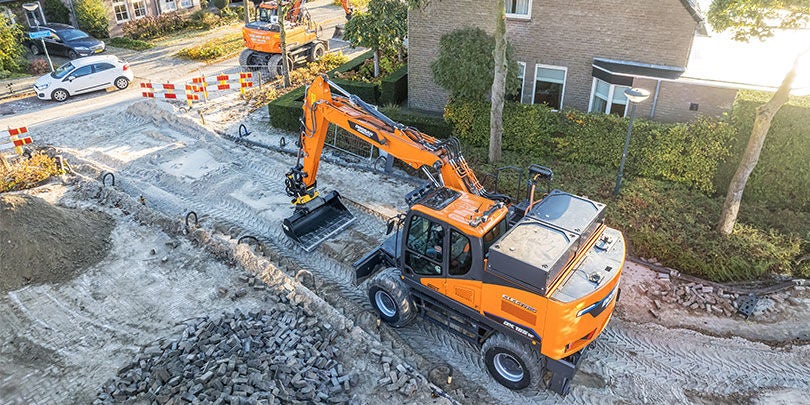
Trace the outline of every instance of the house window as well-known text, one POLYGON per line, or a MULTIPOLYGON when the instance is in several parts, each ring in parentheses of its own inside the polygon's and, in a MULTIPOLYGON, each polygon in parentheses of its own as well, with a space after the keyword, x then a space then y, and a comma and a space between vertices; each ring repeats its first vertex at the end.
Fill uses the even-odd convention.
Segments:
POLYGON ((126 3, 121 1, 113 3, 113 8, 117 24, 118 23, 127 22, 130 18, 126 3))
POLYGON ((628 101, 624 93, 628 86, 615 85, 594 77, 593 82, 591 99, 589 112, 600 112, 608 114, 614 114, 625 117, 628 101))
POLYGON ((177 10, 177 6, 175 0, 164 0, 164 5, 162 9, 162 12, 169 12, 177 10))
POLYGON ((193 0, 180 0, 180 4, 181 8, 189 8, 193 7, 193 0))
POLYGON ((562 109, 563 101, 565 82, 568 68, 562 67, 542 65, 538 64, 536 67, 533 97, 533 104, 545 104, 556 110, 562 109))
POLYGON ((531 10, 531 0, 506 0, 505 4, 507 17, 530 18, 531 10))
POLYGON ((525 82, 525 70, 526 66, 525 62, 517 62, 518 68, 517 73, 517 77, 520 82, 520 87, 514 90, 514 94, 507 94, 507 100, 515 102, 522 102, 523 98, 523 90, 525 82))
POLYGON ((145 1, 143 0, 134 0, 136 1, 132 1, 131 5, 133 9, 133 14, 135 18, 140 18, 146 16, 146 10, 145 1))

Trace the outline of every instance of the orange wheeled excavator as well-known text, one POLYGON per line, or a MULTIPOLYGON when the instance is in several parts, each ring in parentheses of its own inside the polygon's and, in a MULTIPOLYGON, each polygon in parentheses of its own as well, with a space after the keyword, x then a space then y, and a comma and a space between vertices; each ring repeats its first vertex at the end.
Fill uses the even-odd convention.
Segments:
MULTIPOLYGON (((281 75, 283 71, 279 20, 278 15, 279 7, 279 1, 266 1, 259 4, 256 20, 245 25, 242 30, 243 37, 246 49, 241 52, 239 59, 240 66, 244 69, 253 70, 267 70, 273 75, 281 75)), ((325 55, 328 50, 328 40, 319 38, 319 27, 312 21, 308 11, 304 7, 306 0, 294 0, 293 2, 283 1, 280 4, 285 7, 291 4, 290 8, 285 17, 285 28, 287 48, 287 55, 290 67, 298 66, 306 62, 316 61, 325 55)), ((341 4, 346 14, 346 18, 350 19, 353 11, 349 4, 349 0, 341 0, 341 4)))
POLYGON ((480 346, 482 359, 492 377, 506 387, 516 390, 543 385, 562 395, 567 394, 584 349, 600 335, 610 319, 619 295, 619 282, 625 258, 625 242, 621 232, 604 225, 605 204, 550 188, 552 170, 535 164, 528 168, 527 199, 520 201, 484 189, 466 163, 455 138, 437 139, 394 121, 322 76, 308 87, 304 103, 298 162, 286 175, 286 191, 293 199, 295 213, 282 224, 286 233, 309 250, 324 239, 346 227, 354 218, 334 191, 324 196, 317 191, 316 177, 329 124, 336 125, 412 167, 423 170, 429 181, 406 196, 409 210, 388 221, 389 238, 353 264, 358 285, 366 283, 369 300, 383 321, 395 327, 406 326, 418 313, 480 346), (535 200, 535 187, 547 182, 546 194, 535 200))

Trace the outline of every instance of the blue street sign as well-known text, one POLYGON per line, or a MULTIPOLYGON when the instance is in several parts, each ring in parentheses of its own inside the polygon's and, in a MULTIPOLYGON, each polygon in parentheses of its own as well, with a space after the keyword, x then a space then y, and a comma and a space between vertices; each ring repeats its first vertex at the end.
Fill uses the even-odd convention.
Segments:
POLYGON ((45 38, 51 36, 51 32, 47 30, 43 30, 45 31, 39 31, 29 32, 28 34, 31 40, 32 39, 38 39, 45 38))

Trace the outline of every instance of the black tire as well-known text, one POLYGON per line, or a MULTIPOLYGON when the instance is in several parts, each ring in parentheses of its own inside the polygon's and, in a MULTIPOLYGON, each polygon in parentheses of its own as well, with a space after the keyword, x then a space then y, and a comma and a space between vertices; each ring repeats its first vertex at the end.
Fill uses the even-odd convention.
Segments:
POLYGON ((272 79, 278 76, 282 76, 283 74, 282 58, 280 54, 274 54, 268 59, 267 64, 267 68, 272 79))
POLYGON ((66 90, 59 88, 61 89, 55 89, 51 94, 52 101, 53 100, 59 102, 63 102, 69 98, 69 94, 66 90))
POLYGON ((327 50, 326 45, 322 42, 316 42, 311 49, 307 59, 309 62, 313 62, 319 60, 326 54, 327 50))
POLYGON ((255 52, 249 49, 244 49, 239 56, 239 64, 242 69, 255 70, 259 67, 253 65, 252 60, 254 59, 253 54, 255 52))
POLYGON ((369 282, 368 294, 371 304, 380 316, 381 320, 394 327, 402 327, 410 323, 416 317, 416 308, 411 298, 409 290, 399 277, 399 272, 397 268, 388 268, 375 275, 369 282))
POLYGON ((41 52, 36 44, 31 44, 29 47, 29 49, 33 55, 39 55, 41 52))
POLYGON ((521 342, 498 332, 484 342, 481 352, 484 362, 490 374, 498 383, 512 390, 520 390, 530 387, 539 388, 543 376, 545 363, 538 349, 525 342, 521 342))
POLYGON ((129 86, 130 80, 125 77, 121 76, 121 77, 116 78, 114 82, 115 87, 121 90, 125 89, 129 86))
POLYGON ((67 53, 67 57, 72 60, 75 59, 76 59, 80 56, 79 55, 76 51, 72 50, 71 50, 67 53))

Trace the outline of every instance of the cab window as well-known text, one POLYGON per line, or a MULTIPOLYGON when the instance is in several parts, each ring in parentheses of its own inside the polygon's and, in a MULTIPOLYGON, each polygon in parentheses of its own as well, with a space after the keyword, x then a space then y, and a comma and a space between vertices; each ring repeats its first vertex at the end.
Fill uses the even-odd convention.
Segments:
POLYGON ((483 253, 487 257, 489 248, 506 232, 507 223, 506 219, 502 219, 499 223, 495 225, 492 229, 483 236, 483 253))
POLYGON ((463 275, 468 273, 471 267, 472 262, 471 249, 471 244, 468 237, 454 230, 451 230, 450 239, 450 256, 449 275, 463 275))
POLYGON ((416 274, 430 276, 434 276, 442 274, 443 253, 444 241, 444 229, 442 225, 419 215, 415 215, 411 217, 409 225, 405 256, 406 265, 410 267, 416 274))

